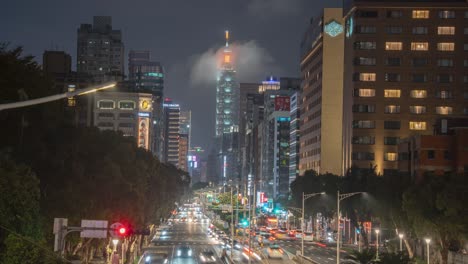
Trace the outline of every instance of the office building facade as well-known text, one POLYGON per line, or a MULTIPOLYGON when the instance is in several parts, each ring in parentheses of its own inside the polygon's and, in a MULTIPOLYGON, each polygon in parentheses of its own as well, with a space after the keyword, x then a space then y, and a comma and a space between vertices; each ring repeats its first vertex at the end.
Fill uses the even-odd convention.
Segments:
POLYGON ((99 92, 95 94, 95 103, 93 111, 94 116, 93 121, 94 121, 93 125, 97 127, 101 130, 106 130, 121 131, 125 137, 134 137, 138 146, 147 150, 150 151, 152 136, 153 133, 151 124, 152 116, 152 103, 153 99, 151 94, 139 93, 117 92, 109 92, 99 92))
POLYGON ((171 99, 167 98, 164 100, 163 109, 163 157, 162 162, 170 163, 179 168, 180 144, 180 108, 179 104, 173 103, 171 99))

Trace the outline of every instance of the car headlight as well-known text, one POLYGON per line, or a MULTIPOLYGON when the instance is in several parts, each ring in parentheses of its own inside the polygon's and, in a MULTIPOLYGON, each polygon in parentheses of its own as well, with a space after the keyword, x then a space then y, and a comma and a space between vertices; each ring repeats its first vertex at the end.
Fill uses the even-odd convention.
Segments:
POLYGON ((192 256, 192 251, 190 249, 188 252, 189 257, 190 256, 192 256))
POLYGON ((151 257, 149 256, 148 255, 145 259, 146 262, 150 262, 151 261, 151 257))
POLYGON ((180 256, 181 255, 181 251, 179 249, 177 252, 177 256, 180 256))

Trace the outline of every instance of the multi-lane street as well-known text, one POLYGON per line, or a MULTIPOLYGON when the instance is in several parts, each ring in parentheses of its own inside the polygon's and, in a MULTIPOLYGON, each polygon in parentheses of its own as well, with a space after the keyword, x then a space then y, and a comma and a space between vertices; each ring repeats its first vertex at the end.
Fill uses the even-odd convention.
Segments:
MULTIPOLYGON (((308 241, 304 243, 304 255, 318 263, 323 264, 329 264, 336 263, 336 247, 330 247, 323 244, 308 241)), ((295 240, 277 240, 276 243, 289 252, 295 255, 297 251, 301 251, 301 239, 295 240)), ((341 256, 342 261, 343 256, 341 256)))

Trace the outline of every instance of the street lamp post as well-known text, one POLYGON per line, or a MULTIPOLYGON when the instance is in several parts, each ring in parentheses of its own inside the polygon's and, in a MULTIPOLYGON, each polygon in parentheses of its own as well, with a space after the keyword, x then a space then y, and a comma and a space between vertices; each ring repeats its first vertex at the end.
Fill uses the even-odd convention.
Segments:
POLYGON ((379 236, 380 230, 378 229, 375 230, 376 234, 376 260, 380 259, 379 258, 379 236))
POLYGON ((427 264, 430 264, 430 244, 431 240, 430 238, 426 238, 425 241, 427 245, 427 264))
POLYGON ((114 246, 113 251, 111 255, 111 263, 116 263, 114 262, 115 260, 115 258, 118 262, 118 259, 116 259, 117 247, 117 246, 119 242, 119 240, 117 239, 113 239, 112 242, 114 246))
POLYGON ((363 192, 357 192, 341 194, 340 193, 339 189, 337 192, 337 244, 336 249, 337 264, 340 264, 340 219, 340 201, 341 201, 355 195, 365 193, 363 192))
POLYGON ((400 252, 402 252, 402 240, 404 236, 405 235, 401 233, 399 234, 400 244, 400 252))
POLYGON ((302 231, 301 242, 301 253, 303 257, 304 255, 304 238, 305 234, 304 225, 304 221, 305 213, 304 215, 305 207, 305 200, 317 195, 325 194, 325 192, 316 193, 308 194, 304 194, 304 191, 302 194, 302 216, 301 227, 302 231))

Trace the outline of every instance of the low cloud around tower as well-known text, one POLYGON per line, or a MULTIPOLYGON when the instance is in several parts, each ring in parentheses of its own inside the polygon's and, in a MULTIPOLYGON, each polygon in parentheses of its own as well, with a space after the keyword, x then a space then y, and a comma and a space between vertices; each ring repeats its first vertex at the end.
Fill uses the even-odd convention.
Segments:
MULTIPOLYGON (((274 59, 267 50, 262 47, 255 41, 249 41, 242 43, 234 43, 229 46, 233 53, 233 58, 235 70, 237 71, 237 78, 238 82, 257 82, 264 79, 265 76, 270 74, 279 72, 280 68, 276 63, 274 59)), ((210 49, 202 54, 197 55, 192 58, 191 63, 190 81, 193 86, 208 85, 215 83, 219 65, 220 59, 222 55, 224 47, 217 49, 210 49)))

